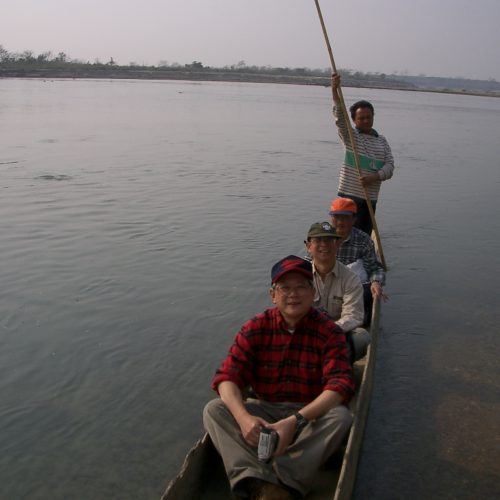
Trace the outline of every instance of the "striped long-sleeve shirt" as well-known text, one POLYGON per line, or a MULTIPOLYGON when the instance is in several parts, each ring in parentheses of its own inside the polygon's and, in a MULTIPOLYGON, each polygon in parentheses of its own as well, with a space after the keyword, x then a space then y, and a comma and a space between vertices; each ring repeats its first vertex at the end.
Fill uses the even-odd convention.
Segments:
MULTIPOLYGON (((371 134, 362 133, 354 127, 353 133, 357 148, 361 170, 366 173, 378 173, 380 180, 370 185, 367 189, 371 200, 377 200, 381 182, 391 178, 394 170, 394 161, 390 146, 384 136, 380 135, 373 128, 371 134)), ((333 106, 333 112, 340 137, 345 147, 345 156, 340 172, 339 186, 338 190, 339 194, 353 196, 364 199, 364 192, 361 185, 347 128, 350 124, 346 123, 345 118, 340 108, 333 106)))
POLYGON ((237 334, 227 356, 218 370, 212 382, 212 387, 215 391, 222 381, 232 381, 242 390, 250 385, 259 399, 271 402, 295 402, 308 403, 313 400, 325 390, 330 390, 339 393, 346 404, 354 394, 351 366, 349 362, 345 337, 343 332, 328 315, 312 307, 307 314, 296 326, 294 331, 290 332, 278 309, 274 308, 267 310, 246 322, 237 334))

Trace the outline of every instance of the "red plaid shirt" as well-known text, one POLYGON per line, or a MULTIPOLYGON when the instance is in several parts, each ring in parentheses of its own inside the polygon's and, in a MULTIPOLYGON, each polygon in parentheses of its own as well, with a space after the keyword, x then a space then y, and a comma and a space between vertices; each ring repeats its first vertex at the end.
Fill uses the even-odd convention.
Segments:
POLYGON ((224 381, 232 381, 242 390, 250 385, 258 398, 270 402, 294 402, 309 403, 325 390, 335 391, 341 395, 345 404, 350 400, 354 392, 354 384, 352 378, 352 369, 348 359, 345 334, 326 314, 312 308, 300 322, 293 333, 289 332, 286 324, 277 308, 271 308, 246 322, 237 334, 226 358, 218 370, 212 382, 213 389, 217 390, 218 385, 224 381))

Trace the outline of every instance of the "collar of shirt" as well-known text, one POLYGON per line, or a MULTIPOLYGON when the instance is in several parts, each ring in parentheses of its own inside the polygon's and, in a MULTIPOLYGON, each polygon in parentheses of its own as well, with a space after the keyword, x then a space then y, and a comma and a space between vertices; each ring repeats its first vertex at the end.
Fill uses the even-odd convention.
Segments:
POLYGON ((378 132, 374 129, 373 128, 367 133, 362 132, 359 128, 356 127, 356 130, 361 134, 367 135, 371 135, 375 137, 379 137, 379 136, 378 132))
POLYGON ((347 243, 351 240, 352 235, 353 233, 351 228, 351 231, 346 239, 342 241, 341 245, 343 245, 347 243))
MULTIPOLYGON (((327 274, 331 274, 335 277, 338 273, 338 268, 339 264, 337 259, 335 263, 335 264, 331 271, 327 274)), ((312 260, 313 274, 315 276, 319 276, 319 272, 317 271, 313 261, 312 260)))
MULTIPOLYGON (((289 328, 278 307, 275 307, 272 311, 276 318, 278 325, 281 329, 290 333, 291 333, 289 328)), ((311 314, 312 310, 313 312, 313 308, 312 306, 309 310, 301 320, 295 325, 294 332, 298 330, 311 314)))

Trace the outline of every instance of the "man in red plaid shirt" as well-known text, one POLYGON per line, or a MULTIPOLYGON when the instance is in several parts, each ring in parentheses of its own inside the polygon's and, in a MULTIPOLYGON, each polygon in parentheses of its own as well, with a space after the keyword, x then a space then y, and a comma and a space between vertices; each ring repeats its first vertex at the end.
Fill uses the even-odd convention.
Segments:
POLYGON ((351 414, 346 405, 353 395, 354 387, 344 332, 325 314, 312 307, 314 296, 311 262, 290 254, 272 267, 270 296, 275 307, 267 310, 246 322, 237 334, 227 356, 213 379, 212 386, 221 397, 208 403, 204 411, 204 425, 222 458, 233 493, 243 498, 262 499, 270 498, 283 500, 301 497, 307 493, 320 466, 340 445, 350 426, 351 414), (265 463, 258 460, 257 449, 260 433, 263 428, 273 429, 278 433, 279 439, 272 461, 265 463), (250 388, 253 393, 253 398, 243 399, 243 391, 250 388))

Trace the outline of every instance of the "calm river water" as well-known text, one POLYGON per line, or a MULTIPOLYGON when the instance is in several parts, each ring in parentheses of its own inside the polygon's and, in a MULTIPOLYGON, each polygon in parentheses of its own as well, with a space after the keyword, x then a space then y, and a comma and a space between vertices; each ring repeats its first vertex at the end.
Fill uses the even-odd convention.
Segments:
MULTIPOLYGON (((338 168, 342 153, 332 118, 329 88, 249 84, 130 81, 54 81, 0 80, 0 230, 0 498, 5 499, 157 499, 201 430, 201 408, 212 395, 209 380, 241 323, 267 306, 267 288, 271 263, 290 253, 299 253, 309 224, 326 218, 331 198, 336 194, 338 168)), ((394 178, 384 184, 377 212, 386 260, 390 267, 387 290, 391 298, 384 307, 374 393, 355 495, 357 499, 492 498, 500 485, 499 427, 500 401, 498 272, 500 268, 499 165, 500 99, 350 88, 344 90, 347 103, 362 97, 372 100, 376 108, 376 127, 389 138, 398 165, 394 178)))

